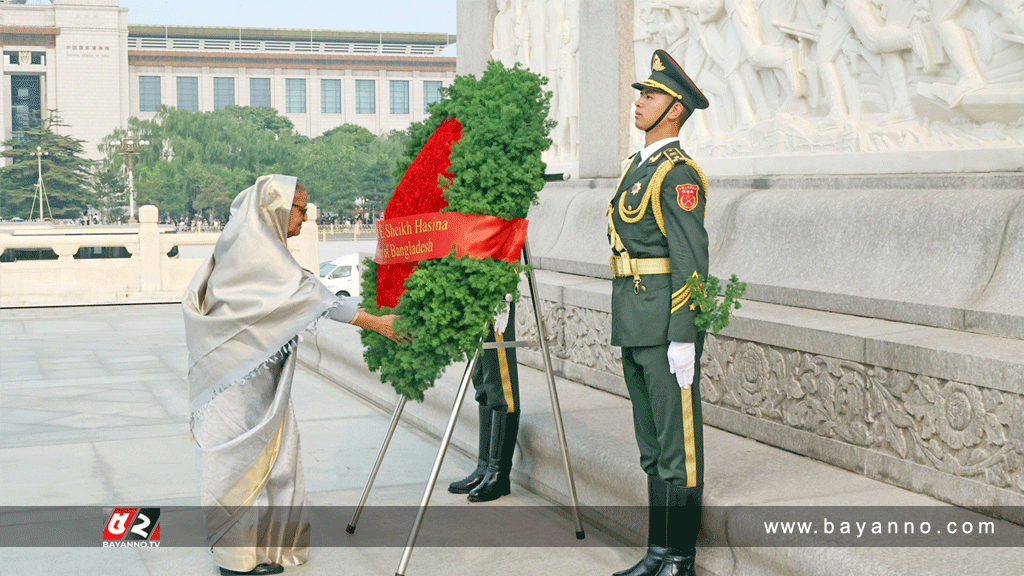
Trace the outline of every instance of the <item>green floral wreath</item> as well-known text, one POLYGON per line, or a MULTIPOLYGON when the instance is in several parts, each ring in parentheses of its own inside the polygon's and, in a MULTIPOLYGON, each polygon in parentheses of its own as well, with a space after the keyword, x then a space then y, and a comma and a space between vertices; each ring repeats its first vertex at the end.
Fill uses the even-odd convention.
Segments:
MULTIPOLYGON (((506 219, 525 215, 530 205, 537 203, 537 193, 544 187, 544 164, 539 156, 551 144, 548 135, 555 123, 547 119, 552 94, 541 89, 548 80, 517 65, 511 69, 492 61, 480 78, 459 75, 446 91, 447 98, 430 106, 431 117, 410 127, 411 141, 396 172, 402 175, 434 131, 448 118, 456 118, 463 126, 461 138, 452 148, 450 172, 456 176, 451 183, 441 182, 448 210, 468 214, 487 214, 506 219)), ((372 331, 361 331, 365 359, 371 371, 380 371, 382 382, 390 382, 398 393, 418 402, 450 363, 463 360, 479 348, 481 335, 494 316, 496 307, 509 292, 518 300, 520 264, 485 259, 455 258, 454 252, 441 259, 423 261, 405 282, 406 290, 395 309, 380 309, 376 305, 377 266, 369 260, 362 279, 363 308, 374 313, 393 313, 402 316, 393 324, 396 331, 410 335, 411 341, 397 344, 372 331)))

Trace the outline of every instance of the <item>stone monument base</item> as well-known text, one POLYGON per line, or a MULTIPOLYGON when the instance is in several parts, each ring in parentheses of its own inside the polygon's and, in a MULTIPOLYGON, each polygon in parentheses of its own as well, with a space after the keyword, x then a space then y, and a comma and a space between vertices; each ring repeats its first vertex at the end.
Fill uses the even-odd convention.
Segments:
MULTIPOLYGON (((711 273, 724 279, 734 273, 748 283, 748 294, 729 328, 709 338, 701 365, 705 423, 964 507, 1024 507, 1024 283, 1024 175, 1000 174, 983 176, 764 178, 712 180, 707 218, 711 250, 711 273)), ((558 375, 625 396, 619 349, 610 346, 610 287, 605 211, 616 181, 601 179, 548 184, 530 215, 530 238, 551 349, 558 375)), ((523 340, 536 333, 529 314, 516 317, 523 340)), ((540 368, 540 355, 524 349, 519 361, 540 368)))

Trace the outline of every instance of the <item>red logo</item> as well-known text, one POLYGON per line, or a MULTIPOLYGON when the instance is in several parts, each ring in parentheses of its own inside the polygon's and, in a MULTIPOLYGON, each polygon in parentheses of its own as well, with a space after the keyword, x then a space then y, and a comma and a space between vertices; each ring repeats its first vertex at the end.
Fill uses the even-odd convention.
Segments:
POLYGON ((160 527, 159 522, 160 508, 115 508, 108 519, 103 531, 103 541, 160 541, 160 527))
POLYGON ((684 184, 676 187, 678 205, 683 209, 687 211, 691 211, 697 206, 699 197, 699 186, 692 184, 684 184))

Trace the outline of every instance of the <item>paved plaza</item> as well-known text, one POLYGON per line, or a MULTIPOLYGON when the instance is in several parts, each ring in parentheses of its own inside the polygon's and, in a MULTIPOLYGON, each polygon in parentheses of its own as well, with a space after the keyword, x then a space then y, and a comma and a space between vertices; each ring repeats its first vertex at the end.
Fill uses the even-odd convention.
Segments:
MULTIPOLYGON (((198 494, 193 447, 187 422, 186 359, 184 332, 178 304, 0 310, 0 506, 198 506, 198 494)), ((309 500, 314 506, 355 506, 391 418, 325 379, 301 367, 295 378, 293 399, 301 433, 303 463, 309 500)), ((628 564, 636 553, 588 527, 588 547, 551 548, 417 547, 406 572, 411 575, 510 574, 605 574, 628 564)), ((200 547, 162 547, 154 550, 100 548, 100 525, 95 548, 0 547, 0 565, 4 576, 74 573, 81 576, 218 574, 209 552, 200 547)), ((439 442, 400 425, 376 481, 369 504, 415 506, 421 498, 439 442)), ((394 575, 404 548, 366 545, 314 549, 307 565, 286 569, 286 574, 304 576, 333 574, 394 575)), ((482 506, 515 506, 517 511, 537 509, 530 521, 534 527, 573 536, 570 521, 549 513, 548 501, 516 487, 512 496, 482 506)), ((447 507, 467 505, 464 496, 448 495, 446 486, 474 465, 464 454, 449 450, 430 505, 447 507)), ((401 524, 399 539, 403 543, 410 527, 401 524)), ((432 530, 428 514, 422 535, 432 530)), ((367 512, 359 526, 371 521, 367 512)))
MULTIPOLYGON (((0 506, 29 506, 28 512, 0 514, 5 534, 49 536, 66 526, 52 515, 69 507, 198 507, 194 452, 187 421, 186 355, 180 309, 177 304, 0 309, 0 506)), ((474 464, 464 453, 476 444, 473 422, 460 418, 453 443, 445 458, 420 537, 405 574, 430 576, 547 574, 606 575, 634 562, 638 553, 585 519, 586 541, 574 540, 572 519, 520 485, 498 502, 469 506, 464 497, 446 493, 447 483, 462 476, 474 464), (461 545, 484 530, 462 521, 481 510, 499 511, 512 527, 492 535, 487 544, 461 545)), ((309 500, 316 508, 355 507, 391 418, 385 406, 395 395, 364 369, 354 327, 329 323, 303 346, 305 359, 314 363, 325 341, 341 343, 340 356, 322 376, 303 364, 295 377, 293 399, 301 433, 303 465, 309 500)), ((705 533, 719 540, 740 537, 759 525, 773 507, 914 506, 940 515, 957 509, 927 497, 711 427, 704 427, 708 454, 705 533)), ((437 452, 439 432, 447 418, 460 368, 454 366, 443 375, 424 403, 408 403, 355 535, 344 534, 345 522, 314 523, 312 538, 325 537, 329 546, 314 546, 308 564, 285 571, 296 576, 350 574, 391 576, 397 572, 408 533, 437 452), (381 516, 389 507, 401 507, 397 516, 381 516)), ((944 547, 858 547, 851 543, 823 547, 727 546, 700 548, 700 576, 825 576, 855 574, 895 576, 1019 576, 1024 548, 959 547, 955 539, 944 547)), ((558 378, 571 454, 582 506, 644 501, 632 492, 638 485, 628 399, 558 378)), ((84 521, 85 548, 0 544, 0 572, 5 576, 72 573, 85 576, 218 574, 204 546, 163 546, 157 549, 112 549, 99 546, 105 517, 84 521)), ((542 372, 520 365, 527 424, 521 433, 519 479, 551 488, 564 486, 542 372)), ((1021 533, 1021 528, 998 523, 1001 543, 1021 533)), ((163 543, 176 535, 163 528, 163 543)))

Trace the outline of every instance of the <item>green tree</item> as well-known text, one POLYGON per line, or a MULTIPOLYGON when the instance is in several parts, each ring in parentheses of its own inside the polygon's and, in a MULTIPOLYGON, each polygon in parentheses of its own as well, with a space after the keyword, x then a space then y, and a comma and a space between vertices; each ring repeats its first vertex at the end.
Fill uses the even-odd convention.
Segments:
POLYGON ((225 181, 225 177, 230 178, 230 174, 225 174, 213 166, 212 169, 204 173, 196 174, 196 196, 194 202, 194 206, 197 211, 204 211, 210 221, 218 217, 223 218, 228 214, 231 204, 238 191, 228 187, 225 181))
POLYGON ((273 173, 288 173, 294 163, 296 140, 290 121, 277 115, 276 110, 232 107, 216 112, 197 113, 164 106, 159 108, 156 116, 151 120, 130 119, 128 131, 116 131, 104 138, 101 148, 108 156, 110 169, 122 170, 123 160, 109 142, 122 139, 129 133, 138 138, 152 142, 141 150, 135 162, 135 182, 138 204, 152 203, 171 216, 187 215, 191 217, 200 212, 209 217, 226 218, 231 200, 237 192, 250 185, 259 175, 273 173))
POLYGON ((121 213, 120 208, 128 205, 127 184, 126 174, 120 170, 120 166, 115 166, 110 157, 102 158, 97 164, 94 173, 95 195, 93 201, 93 206, 102 213, 105 221, 114 220, 127 213, 121 213))
POLYGON ((126 205, 124 159, 110 142, 124 139, 129 135, 150 141, 150 145, 141 148, 135 163, 136 204, 156 204, 164 214, 174 217, 200 213, 211 218, 227 219, 231 199, 260 175, 274 173, 296 175, 310 192, 311 200, 327 212, 352 212, 355 198, 365 198, 367 207, 378 213, 385 206, 396 183, 392 173, 409 137, 406 132, 394 132, 380 137, 360 126, 342 125, 312 139, 298 137, 290 120, 278 115, 275 109, 232 106, 216 112, 197 113, 162 106, 152 120, 130 119, 127 130, 116 130, 103 139, 99 149, 107 155, 98 171, 108 206, 126 205))
POLYGON ((363 127, 347 124, 333 129, 299 146, 295 169, 295 174, 310 193, 312 201, 326 212, 351 212, 355 207, 356 198, 364 198, 368 208, 379 212, 387 202, 395 186, 395 181, 392 173, 396 162, 401 155, 407 135, 401 131, 378 137, 363 127))
POLYGON ((41 159, 41 171, 49 208, 56 218, 78 218, 84 213, 93 198, 91 169, 93 162, 83 157, 83 141, 57 132, 59 128, 65 127, 57 110, 50 110, 48 117, 40 125, 15 134, 11 139, 3 142, 4 149, 0 154, 12 160, 11 164, 0 169, 0 213, 5 217, 19 216, 28 219, 34 202, 38 213, 38 194, 35 188, 39 178, 39 166, 35 152, 38 146, 45 154, 41 159))
POLYGON ((296 135, 293 123, 288 118, 278 115, 277 109, 266 107, 228 106, 222 110, 214 113, 236 118, 250 124, 255 128, 269 131, 275 134, 280 138, 286 138, 293 139, 296 135))

